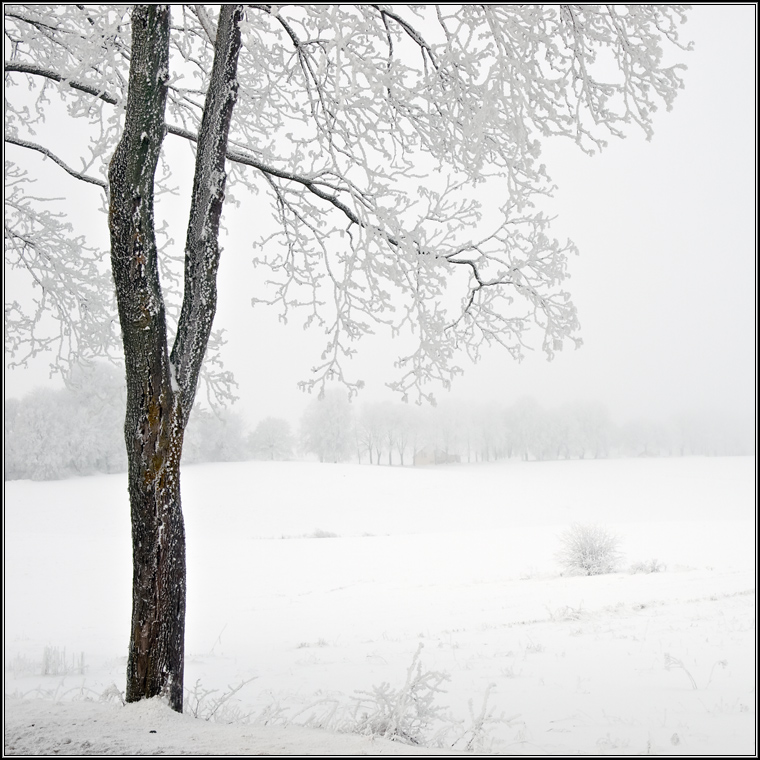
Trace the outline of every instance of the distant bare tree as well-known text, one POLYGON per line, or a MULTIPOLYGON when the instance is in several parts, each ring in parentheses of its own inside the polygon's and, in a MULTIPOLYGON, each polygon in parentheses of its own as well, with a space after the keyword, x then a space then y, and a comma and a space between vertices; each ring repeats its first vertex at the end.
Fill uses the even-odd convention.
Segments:
POLYGON ((356 420, 356 436, 360 452, 367 452, 370 464, 377 463, 379 465, 384 442, 384 431, 385 423, 380 405, 375 404, 363 405, 356 420))
POLYGON ((306 409, 301 421, 301 447, 304 452, 317 454, 320 462, 342 462, 349 458, 354 434, 352 409, 346 393, 339 389, 331 389, 312 401, 306 409))
POLYGON ((183 460, 188 463, 203 462, 228 462, 248 460, 248 448, 245 437, 244 422, 241 416, 232 409, 208 409, 197 405, 186 429, 183 450, 183 460))
POLYGON ((414 412, 409 406, 396 404, 393 408, 391 413, 394 432, 393 439, 395 448, 399 458, 400 465, 404 467, 405 461, 405 455, 412 443, 414 432, 414 412))
POLYGON ((254 430, 248 437, 248 446, 256 458, 273 461, 290 459, 293 455, 293 448, 294 440, 289 423, 283 419, 272 417, 267 417, 259 422, 254 430))

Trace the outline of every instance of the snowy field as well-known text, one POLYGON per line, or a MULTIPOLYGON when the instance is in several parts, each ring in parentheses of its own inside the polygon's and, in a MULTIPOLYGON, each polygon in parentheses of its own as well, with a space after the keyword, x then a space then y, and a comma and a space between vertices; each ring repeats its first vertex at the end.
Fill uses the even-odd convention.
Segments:
POLYGON ((168 753, 372 754, 432 751, 356 734, 384 703, 395 709, 399 725, 429 744, 510 754, 754 754, 756 750, 755 457, 583 461, 410 468, 302 463, 242 463, 184 467, 183 492, 188 548, 188 603, 186 649, 186 711, 218 722, 175 714, 158 701, 122 706, 132 579, 126 476, 101 476, 46 483, 5 483, 5 750, 7 754, 168 753), (620 535, 624 559, 617 573, 592 577, 563 577, 556 558, 561 532, 574 522, 597 523, 620 535), (425 704, 415 724, 405 685, 410 674, 425 704), (640 563, 657 567, 659 572, 631 572, 640 563), (438 682, 442 692, 424 691, 438 682))

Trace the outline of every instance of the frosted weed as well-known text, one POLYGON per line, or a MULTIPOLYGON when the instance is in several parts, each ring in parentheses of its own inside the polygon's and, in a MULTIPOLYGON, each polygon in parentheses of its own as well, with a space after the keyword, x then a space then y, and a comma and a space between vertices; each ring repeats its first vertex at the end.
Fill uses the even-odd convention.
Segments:
POLYGON ((382 738, 408 745, 426 747, 448 747, 468 752, 489 750, 494 743, 490 730, 497 724, 509 725, 517 716, 506 718, 503 714, 495 716, 488 704, 493 684, 486 689, 480 709, 476 711, 470 699, 469 704, 469 723, 453 717, 447 707, 438 703, 440 695, 447 692, 442 687, 449 679, 449 675, 441 671, 424 670, 420 658, 422 644, 416 650, 402 686, 395 688, 386 682, 374 686, 368 691, 357 691, 351 705, 342 704, 338 698, 327 696, 301 709, 289 718, 284 714, 288 711, 278 706, 255 721, 273 722, 282 725, 303 725, 343 733, 349 733, 382 738))
POLYGON ((67 659, 66 648, 60 649, 57 647, 44 647, 42 663, 42 675, 71 675, 73 674, 84 675, 85 671, 85 663, 84 652, 74 653, 67 659))
POLYGON ((192 689, 185 689, 184 712, 194 717, 208 721, 227 723, 249 723, 253 713, 245 710, 232 698, 242 689, 257 678, 254 676, 240 682, 235 688, 231 686, 219 696, 215 696, 219 690, 211 690, 203 688, 199 678, 192 689))
POLYGON ((682 669, 689 679, 694 690, 698 688, 695 680, 691 674, 687 669, 681 660, 673 657, 668 653, 665 653, 664 657, 665 663, 665 669, 669 671, 674 668, 678 669, 682 669))

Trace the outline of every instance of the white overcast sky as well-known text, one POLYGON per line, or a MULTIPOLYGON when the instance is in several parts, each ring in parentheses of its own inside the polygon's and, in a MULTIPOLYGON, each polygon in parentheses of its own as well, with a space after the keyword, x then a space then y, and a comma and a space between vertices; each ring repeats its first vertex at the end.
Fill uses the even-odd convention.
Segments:
MULTIPOLYGON (((756 372, 756 11, 755 5, 694 6, 682 38, 695 41, 693 53, 684 53, 686 89, 679 93, 672 112, 658 111, 651 143, 637 132, 590 159, 568 144, 546 146, 543 158, 558 188, 552 204, 555 237, 573 239, 581 253, 570 261, 567 286, 579 311, 584 346, 575 352, 571 347, 548 363, 539 349, 518 365, 505 353, 493 349, 478 366, 464 365, 465 375, 456 382, 450 396, 479 403, 490 400, 506 405, 528 394, 549 408, 573 400, 603 401, 619 421, 641 416, 661 418, 686 410, 707 410, 754 420, 756 372)), ((239 383, 240 409, 251 424, 270 414, 296 420, 310 398, 296 388, 318 358, 321 340, 302 331, 298 318, 285 328, 263 311, 250 309, 251 285, 262 270, 253 271, 250 231, 230 226, 220 268, 217 326, 227 328, 229 341, 224 352, 225 366, 233 370, 239 383)), ((356 371, 368 382, 359 402, 393 398, 383 385, 394 378, 389 337, 362 343, 356 371)), ((46 379, 45 360, 27 370, 6 371, 6 396, 19 396, 46 379)), ((106 218, 96 220, 105 233, 106 218)), ((436 394, 441 401, 449 395, 442 390, 436 394)))

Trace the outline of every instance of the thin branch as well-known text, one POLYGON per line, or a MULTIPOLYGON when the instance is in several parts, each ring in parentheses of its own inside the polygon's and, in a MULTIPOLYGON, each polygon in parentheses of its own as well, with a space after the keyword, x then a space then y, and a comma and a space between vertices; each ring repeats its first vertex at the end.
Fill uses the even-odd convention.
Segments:
POLYGON ((120 101, 100 88, 74 80, 69 80, 52 70, 20 62, 5 62, 4 69, 6 73, 15 72, 45 77, 57 82, 64 82, 73 88, 96 97, 111 105, 117 105, 120 101))
POLYGON ((46 148, 38 144, 23 140, 7 135, 4 136, 5 142, 36 151, 51 159, 69 174, 76 179, 101 187, 104 191, 108 192, 108 184, 103 180, 86 175, 71 168, 61 159, 46 148))
MULTIPOLYGON (((321 189, 318 182, 313 179, 275 168, 258 160, 252 155, 228 148, 226 152, 226 158, 236 163, 252 167, 267 175, 298 183, 302 185, 315 195, 322 199, 327 201, 340 211, 354 224, 364 226, 358 216, 345 204, 335 196, 328 193, 321 189)), ((167 133, 192 141, 197 143, 197 135, 178 127, 167 125, 167 133)))
POLYGON ((420 48, 424 61, 425 53, 437 71, 439 67, 434 54, 430 46, 419 32, 400 16, 396 13, 373 3, 370 7, 379 12, 387 28, 386 18, 389 18, 396 22, 403 30, 420 48))
POLYGON ((217 33, 212 24, 203 5, 195 5, 190 7, 191 9, 198 19, 199 22, 204 30, 211 45, 215 45, 217 33))

